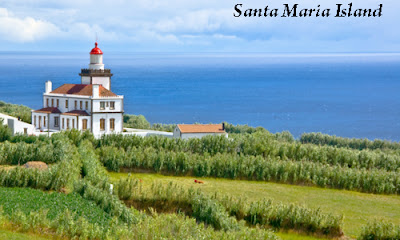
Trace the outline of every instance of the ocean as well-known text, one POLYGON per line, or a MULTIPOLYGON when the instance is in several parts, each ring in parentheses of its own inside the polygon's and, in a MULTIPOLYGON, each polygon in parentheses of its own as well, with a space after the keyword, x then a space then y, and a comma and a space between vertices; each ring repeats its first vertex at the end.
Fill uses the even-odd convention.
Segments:
MULTIPOLYGON (((142 114, 152 123, 218 123, 225 121, 235 124, 245 124, 264 127, 271 132, 290 131, 296 138, 305 132, 320 132, 339 136, 400 141, 400 54, 371 54, 299 55, 212 53, 173 54, 141 53, 108 54, 104 53, 104 66, 112 70, 112 91, 119 95, 124 95, 125 114, 142 114)), ((38 53, 0 52, 0 101, 26 105, 34 109, 41 108, 45 80, 53 81, 53 89, 65 83, 80 83, 79 69, 88 67, 89 57, 88 52, 66 53, 38 53)))

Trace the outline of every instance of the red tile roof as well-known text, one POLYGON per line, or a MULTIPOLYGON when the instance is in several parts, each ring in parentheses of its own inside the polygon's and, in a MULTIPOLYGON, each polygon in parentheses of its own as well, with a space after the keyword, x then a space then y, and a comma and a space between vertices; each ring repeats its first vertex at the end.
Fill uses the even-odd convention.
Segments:
MULTIPOLYGON (((93 90, 93 85, 91 84, 85 85, 87 84, 65 84, 52 91, 51 93, 60 94, 70 94, 77 95, 92 96, 93 90)), ((99 94, 100 97, 112 97, 117 96, 117 95, 103 87, 104 86, 100 85, 99 88, 100 93, 99 94)))
POLYGON ((36 110, 33 112, 44 113, 61 113, 61 111, 56 107, 45 107, 47 108, 38 109, 40 110, 36 110))
POLYGON ((182 133, 225 133, 225 130, 223 130, 222 124, 177 124, 178 127, 182 133))
POLYGON ((72 110, 74 111, 70 111, 68 112, 62 113, 62 115, 66 115, 79 116, 89 116, 89 115, 86 111, 82 110, 72 110))

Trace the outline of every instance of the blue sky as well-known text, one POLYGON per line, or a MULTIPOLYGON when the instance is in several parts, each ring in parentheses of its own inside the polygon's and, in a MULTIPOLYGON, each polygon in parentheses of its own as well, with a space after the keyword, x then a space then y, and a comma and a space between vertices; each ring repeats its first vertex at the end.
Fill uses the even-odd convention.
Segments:
POLYGON ((119 0, 108 1, 98 0, 61 0, 57 1, 39 0, 0 0, 0 51, 85 51, 92 46, 97 32, 100 48, 116 52, 243 52, 288 53, 385 52, 400 52, 400 1, 396 0, 276 0, 272 1, 262 0, 119 0), (282 3, 298 3, 301 8, 315 8, 320 4, 322 8, 335 8, 335 4, 340 3, 346 4, 352 1, 355 8, 377 8, 379 4, 383 3, 383 16, 379 18, 333 18, 233 18, 235 4, 242 3, 245 8, 263 8, 267 5, 282 9, 282 3))

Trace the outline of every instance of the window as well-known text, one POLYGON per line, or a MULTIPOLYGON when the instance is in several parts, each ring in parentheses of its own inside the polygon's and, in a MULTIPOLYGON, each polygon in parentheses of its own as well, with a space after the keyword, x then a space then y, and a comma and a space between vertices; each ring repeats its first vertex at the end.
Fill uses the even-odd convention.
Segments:
POLYGON ((36 128, 37 124, 37 118, 38 117, 34 116, 34 125, 36 128))
POLYGON ((59 99, 57 99, 56 102, 57 106, 56 104, 57 109, 59 106, 59 99))
POLYGON ((75 128, 75 119, 72 119, 72 128, 75 128))
POLYGON ((105 109, 105 102, 100 102, 100 109, 103 110, 105 109))
POLYGON ((77 100, 75 100, 75 109, 77 109, 77 100))
POLYGON ((59 127, 59 117, 54 117, 54 125, 55 127, 59 127))
POLYGON ((46 117, 43 117, 43 126, 46 127, 46 117))
POLYGON ((51 106, 54 107, 54 99, 51 99, 51 106))
POLYGON ((39 128, 41 128, 41 116, 39 116, 39 128))
POLYGON ((67 129, 69 129, 70 118, 69 120, 67 117, 67 129))
POLYGON ((105 130, 105 119, 100 119, 100 130, 103 131, 105 130))
POLYGON ((46 102, 46 106, 49 107, 49 99, 47 97, 46 102))
POLYGON ((84 102, 80 101, 80 108, 82 111, 83 107, 83 103, 84 102))
POLYGON ((88 110, 88 101, 86 101, 85 104, 85 109, 88 110))
POLYGON ((116 102, 112 101, 110 103, 110 109, 113 110, 115 109, 115 103, 116 102))
POLYGON ((65 123, 64 118, 62 118, 62 129, 66 128, 65 127, 64 121, 65 123))
POLYGON ((65 103, 65 108, 66 108, 70 107, 68 105, 68 100, 66 100, 65 103))
POLYGON ((83 119, 82 122, 82 130, 87 130, 87 119, 83 119))
POLYGON ((27 135, 28 133, 28 129, 26 128, 24 128, 24 134, 27 135))
POLYGON ((113 131, 115 130, 115 119, 111 118, 113 119, 110 119, 110 130, 113 131))

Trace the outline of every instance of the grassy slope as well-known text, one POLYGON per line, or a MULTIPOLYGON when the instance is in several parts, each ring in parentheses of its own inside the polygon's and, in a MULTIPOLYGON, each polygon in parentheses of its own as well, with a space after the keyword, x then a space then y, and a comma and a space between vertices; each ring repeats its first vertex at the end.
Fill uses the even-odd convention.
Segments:
POLYGON ((0 187, 0 205, 3 209, 4 213, 9 214, 18 209, 27 214, 32 211, 39 211, 41 208, 49 210, 47 216, 51 219, 53 219, 67 208, 74 212, 76 212, 78 216, 84 216, 90 223, 109 224, 110 216, 94 203, 86 200, 76 194, 65 194, 53 192, 54 193, 47 193, 37 190, 26 188, 6 188, 0 187))
POLYGON ((52 239, 50 238, 40 237, 32 234, 26 233, 16 233, 8 230, 4 230, 0 229, 0 239, 15 240, 43 240, 52 239))
MULTIPOLYGON (((336 214, 342 214, 345 216, 344 223, 344 231, 346 236, 355 237, 360 233, 362 227, 367 221, 377 217, 385 219, 400 225, 400 196, 392 195, 377 195, 341 190, 328 189, 313 187, 306 187, 264 182, 220 179, 208 178, 200 178, 205 181, 204 185, 193 184, 195 177, 183 177, 165 176, 157 174, 142 174, 132 174, 132 176, 142 179, 145 186, 150 186, 153 181, 157 181, 168 182, 172 181, 187 187, 193 186, 202 188, 203 191, 211 193, 217 192, 238 196, 244 195, 250 201, 266 198, 270 198, 278 202, 303 204, 309 207, 316 208, 320 207, 325 212, 330 212, 336 214)), ((116 180, 121 177, 126 177, 127 173, 110 173, 112 180, 116 180)), ((286 238, 283 233, 282 237, 286 239, 295 239, 290 233, 286 238)))

